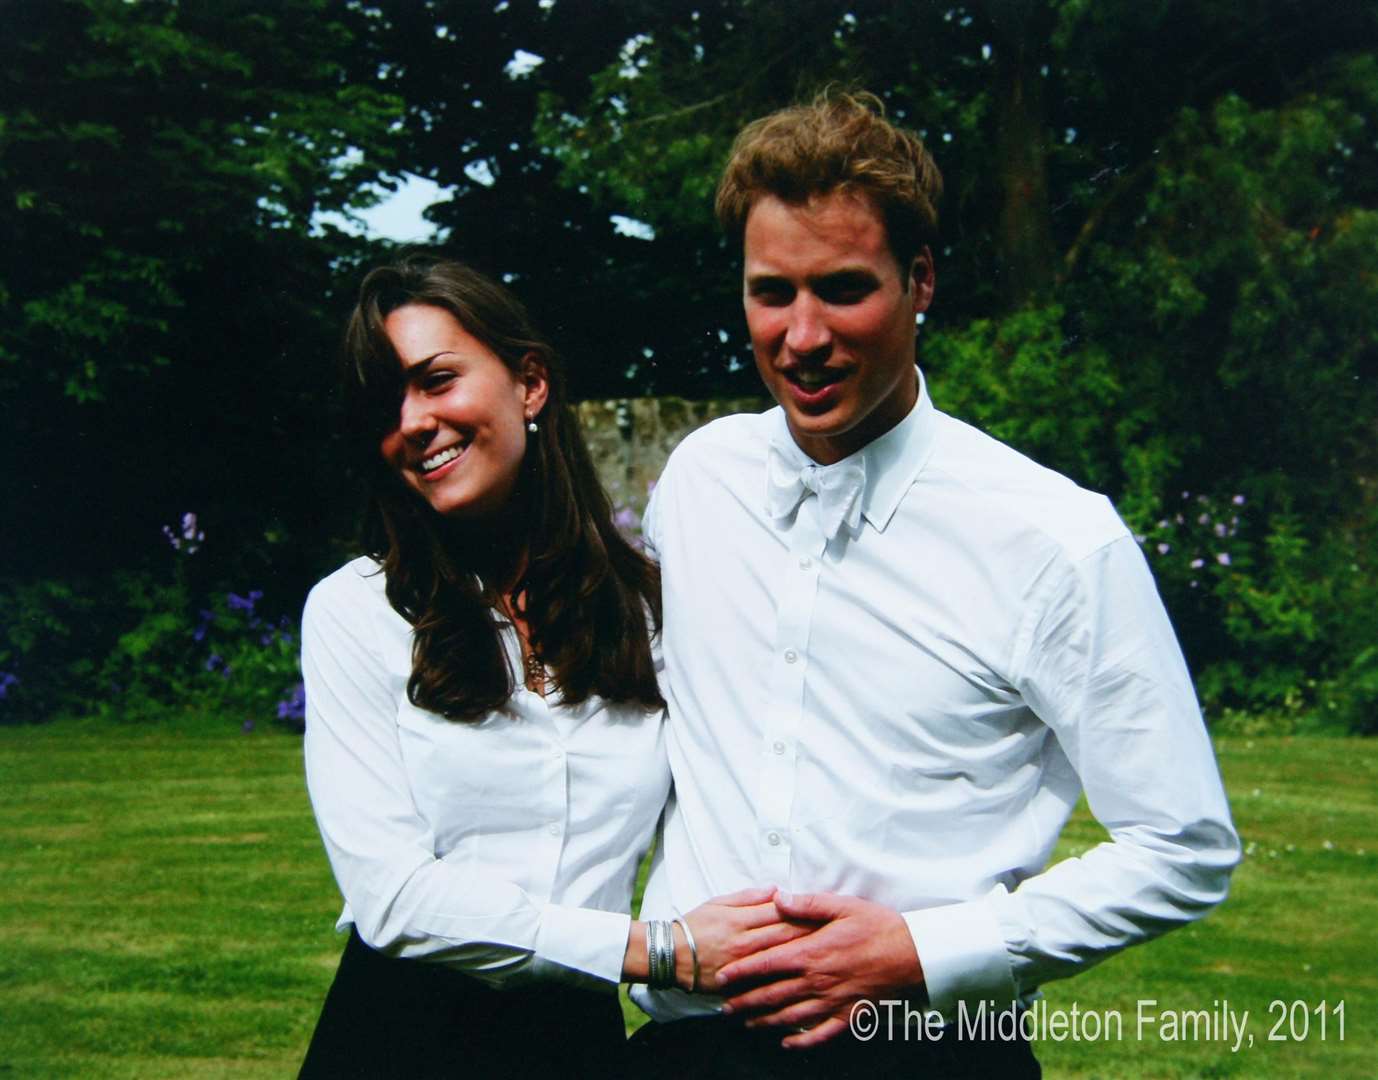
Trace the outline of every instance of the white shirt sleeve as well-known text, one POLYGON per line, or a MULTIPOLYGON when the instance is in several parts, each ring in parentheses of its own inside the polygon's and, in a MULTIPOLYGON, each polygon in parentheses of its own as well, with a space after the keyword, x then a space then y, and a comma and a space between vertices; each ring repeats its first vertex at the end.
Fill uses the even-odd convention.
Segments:
POLYGON ((1016 658, 1017 690, 1056 736, 1081 781, 1092 812, 1111 839, 1022 882, 1012 894, 1001 887, 972 901, 905 914, 924 970, 931 1006, 950 1020, 960 1001, 1009 1000, 1049 980, 1069 976, 1128 946, 1200 917, 1226 897, 1230 872, 1239 860, 1239 847, 1212 750, 1183 658, 1145 561, 1133 539, 1125 535, 1073 563, 1049 570, 1016 658))
POLYGON ((433 832, 415 808, 399 743, 396 716, 405 686, 388 670, 372 610, 329 578, 310 595, 304 614, 302 664, 307 703, 304 751, 309 793, 331 865, 359 935, 372 947, 393 956, 443 961, 492 983, 533 976, 619 982, 631 919, 627 914, 545 903, 498 876, 437 858, 433 832))

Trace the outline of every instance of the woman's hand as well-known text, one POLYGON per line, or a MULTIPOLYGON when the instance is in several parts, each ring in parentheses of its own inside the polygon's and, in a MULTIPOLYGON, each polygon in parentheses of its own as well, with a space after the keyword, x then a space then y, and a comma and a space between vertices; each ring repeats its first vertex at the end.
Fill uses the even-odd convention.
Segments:
MULTIPOLYGON (((697 990, 715 993, 718 989, 717 975, 720 969, 744 957, 784 944, 811 932, 816 924, 785 920, 774 904, 775 888, 753 888, 714 898, 698 906, 684 916, 694 937, 699 967, 697 990)), ((694 980, 691 954, 679 926, 674 929, 676 945, 676 978, 681 988, 689 990, 694 980)))

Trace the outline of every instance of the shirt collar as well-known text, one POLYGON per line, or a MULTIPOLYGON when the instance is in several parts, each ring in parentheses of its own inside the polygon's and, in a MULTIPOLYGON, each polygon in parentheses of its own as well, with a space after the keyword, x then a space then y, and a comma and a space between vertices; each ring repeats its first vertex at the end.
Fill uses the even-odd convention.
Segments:
MULTIPOLYGON (((926 382, 921 371, 916 368, 918 383, 917 401, 907 416, 890 430, 836 465, 862 456, 865 460, 865 487, 861 495, 862 516, 878 531, 884 531, 904 496, 916 479, 931 455, 936 429, 936 411, 927 393, 926 382)), ((772 441, 801 468, 814 463, 794 441, 789 432, 783 409, 777 409, 772 441)))

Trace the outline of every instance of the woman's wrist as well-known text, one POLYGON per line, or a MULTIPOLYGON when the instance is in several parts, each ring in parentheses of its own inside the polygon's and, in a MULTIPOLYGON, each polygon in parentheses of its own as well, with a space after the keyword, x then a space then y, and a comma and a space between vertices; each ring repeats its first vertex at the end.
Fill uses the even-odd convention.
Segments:
POLYGON ((655 928, 647 920, 633 920, 630 925, 622 969, 622 980, 629 983, 643 983, 654 988, 667 988, 672 985, 687 991, 695 991, 698 975, 697 952, 691 944, 687 925, 680 916, 674 920, 657 921, 655 928), (662 982, 653 977, 652 950, 657 946, 666 970, 674 972, 672 980, 667 978, 662 982))
POLYGON ((633 919, 630 925, 622 972, 622 981, 629 983, 647 983, 649 969, 649 963, 647 949, 647 922, 633 919))

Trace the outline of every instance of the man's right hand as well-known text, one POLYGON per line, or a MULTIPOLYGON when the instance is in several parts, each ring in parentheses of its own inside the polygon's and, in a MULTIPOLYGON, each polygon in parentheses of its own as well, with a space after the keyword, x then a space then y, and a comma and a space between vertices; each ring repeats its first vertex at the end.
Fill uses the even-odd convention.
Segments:
POLYGON ((813 1047, 847 1032, 850 1014, 857 1001, 907 995, 919 991, 925 978, 908 926, 900 913, 886 906, 855 897, 820 893, 791 896, 779 894, 771 905, 809 930, 808 940, 765 950, 728 966, 718 974, 724 992, 730 994, 723 1011, 748 1016, 747 1026, 795 1029, 781 1042, 787 1049, 813 1047))

